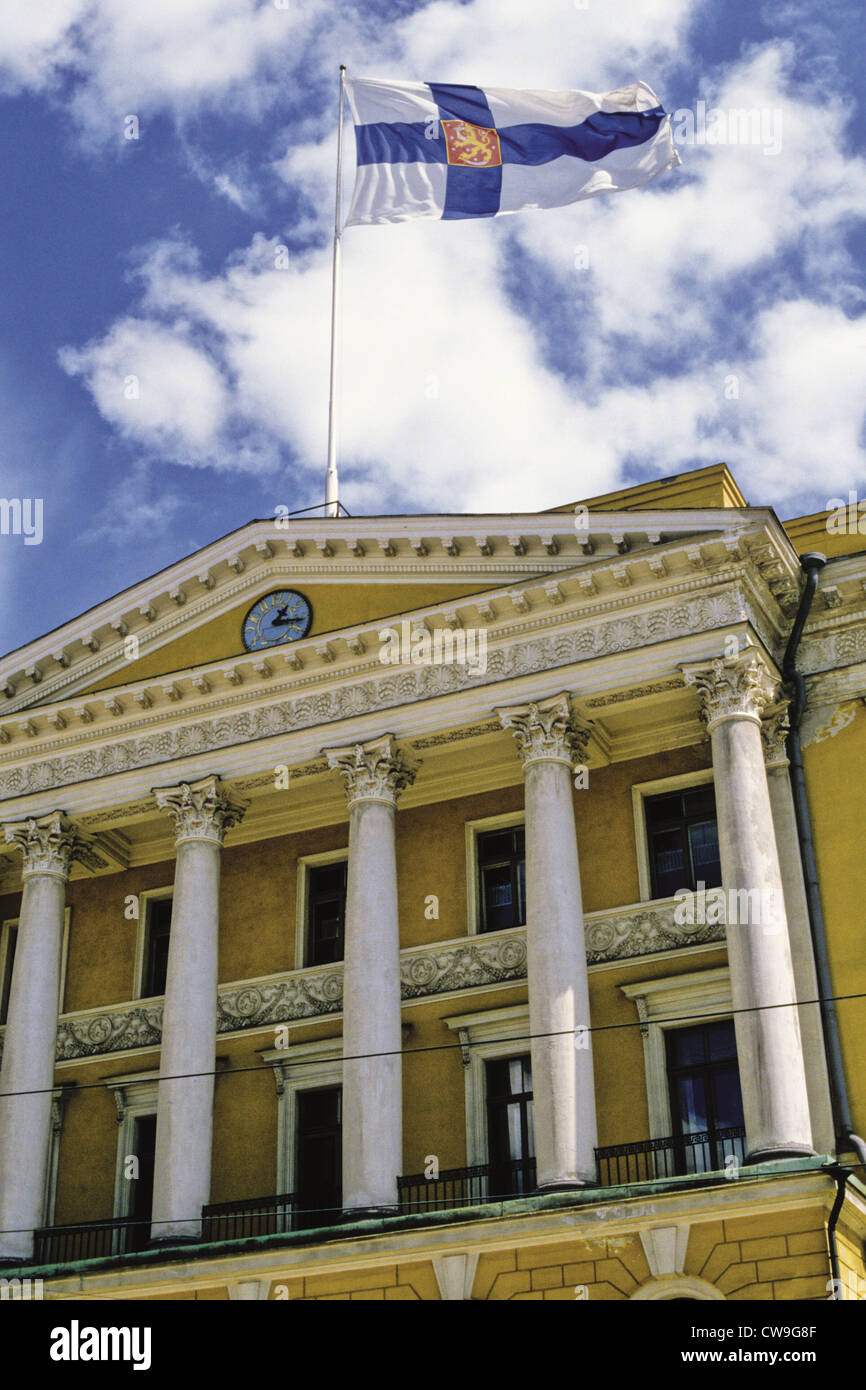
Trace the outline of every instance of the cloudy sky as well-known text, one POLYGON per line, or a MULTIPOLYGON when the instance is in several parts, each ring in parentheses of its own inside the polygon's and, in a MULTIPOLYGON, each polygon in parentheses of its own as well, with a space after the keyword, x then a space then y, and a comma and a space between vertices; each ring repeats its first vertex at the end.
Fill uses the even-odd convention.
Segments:
MULTIPOLYGON (((340 496, 351 512, 513 510, 548 506, 725 459, 751 501, 774 504, 782 517, 818 509, 853 488, 865 497, 866 308, 862 273, 866 184, 862 14, 856 0, 731 0, 725 5, 698 0, 373 0, 147 0, 4 0, 0 9, 0 121, 4 193, 0 237, 0 497, 44 498, 43 544, 0 534, 0 651, 13 648, 254 517, 322 500, 326 451, 331 237, 339 62, 355 76, 605 92, 642 79, 656 91, 673 121, 683 164, 648 187, 559 209, 480 221, 349 228, 345 234, 340 496), (700 111, 722 113, 707 121, 717 143, 699 142, 700 111), (728 113, 753 112, 746 132, 728 113)), ((346 125, 346 203, 354 174, 353 136, 346 125)))

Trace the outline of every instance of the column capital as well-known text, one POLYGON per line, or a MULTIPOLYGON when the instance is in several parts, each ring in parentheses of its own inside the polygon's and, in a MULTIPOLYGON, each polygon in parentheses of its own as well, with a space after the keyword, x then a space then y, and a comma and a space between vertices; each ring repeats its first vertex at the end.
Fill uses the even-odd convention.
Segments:
POLYGON ((68 881, 72 860, 87 855, 87 850, 74 824, 59 810, 43 816, 4 824, 4 841, 20 850, 24 857, 22 876, 27 877, 34 874, 52 875, 68 881))
POLYGON ((504 729, 512 732, 525 768, 536 761, 552 761, 566 763, 570 768, 574 763, 584 761, 589 737, 589 728, 576 719, 572 712, 569 696, 564 692, 557 696, 516 706, 495 709, 504 729))
POLYGON ((395 807, 401 791, 414 781, 417 770, 406 762, 397 747, 393 735, 388 734, 366 743, 322 750, 328 761, 330 768, 339 771, 344 780, 344 786, 349 807, 359 801, 383 801, 395 807))
POLYGON ((172 816, 175 824, 176 844, 191 841, 209 842, 221 846, 227 830, 242 820, 247 807, 222 787, 219 777, 211 776, 192 783, 181 783, 175 787, 155 788, 153 793, 160 809, 167 810, 172 816))
POLYGON ((790 727, 789 704, 786 700, 768 710, 762 719, 761 730, 765 761, 768 770, 780 769, 784 770, 789 764, 786 749, 786 742, 790 727))
POLYGON ((709 732, 724 719, 748 719, 759 725, 763 712, 777 703, 779 682, 765 658, 754 648, 748 648, 735 657, 717 657, 710 662, 680 667, 685 682, 695 686, 701 703, 700 717, 709 732))

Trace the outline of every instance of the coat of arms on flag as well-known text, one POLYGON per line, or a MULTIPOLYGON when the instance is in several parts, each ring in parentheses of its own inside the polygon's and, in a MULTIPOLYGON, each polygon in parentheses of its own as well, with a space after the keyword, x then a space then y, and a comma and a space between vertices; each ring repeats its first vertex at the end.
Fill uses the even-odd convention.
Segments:
POLYGON ((494 216, 530 208, 556 207, 603 193, 641 186, 680 161, 673 143, 669 119, 652 90, 642 81, 610 93, 528 91, 431 83, 400 83, 346 78, 346 91, 355 121, 357 169, 354 195, 346 225, 378 224, 421 218, 459 219, 494 216))

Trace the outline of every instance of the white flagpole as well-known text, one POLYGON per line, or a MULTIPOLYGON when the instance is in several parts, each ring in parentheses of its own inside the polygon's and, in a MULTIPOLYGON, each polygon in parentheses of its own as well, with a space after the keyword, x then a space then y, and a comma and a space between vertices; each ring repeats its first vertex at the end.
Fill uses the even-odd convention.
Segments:
POLYGON ((342 207, 342 160, 343 118, 346 66, 340 65, 340 84, 335 215, 333 251, 331 321, 329 410, 328 423, 328 458, 326 480, 325 516, 335 518, 338 514, 338 501, 339 491, 337 467, 336 404, 338 350, 337 339, 341 285, 342 207))

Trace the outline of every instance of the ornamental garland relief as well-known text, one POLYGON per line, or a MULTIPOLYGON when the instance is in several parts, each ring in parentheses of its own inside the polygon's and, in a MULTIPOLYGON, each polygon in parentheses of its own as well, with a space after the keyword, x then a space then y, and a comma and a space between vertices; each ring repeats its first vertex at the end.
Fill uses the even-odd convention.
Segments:
MULTIPOLYGON (((435 948, 405 953, 401 961, 401 998, 411 1000, 526 979, 526 931, 516 929, 499 938, 470 937, 435 948)), ((288 977, 244 983, 219 989, 217 1012, 217 1034, 226 1034, 337 1014, 342 1010, 343 972, 340 966, 294 973, 288 977)), ((586 917, 587 962, 591 965, 634 958, 724 940, 724 924, 678 925, 674 919, 674 901, 586 917)), ((135 1004, 99 1013, 59 1020, 56 1055, 58 1062, 160 1045, 163 1006, 135 1004)))
POLYGON ((728 589, 667 607, 518 642, 489 651, 486 674, 474 674, 462 665, 417 667, 310 695, 270 703, 258 709, 220 715, 180 727, 154 731, 104 746, 52 757, 0 773, 0 799, 88 780, 340 720, 430 698, 434 695, 458 692, 605 655, 643 647, 699 631, 711 630, 747 618, 743 600, 737 589, 728 589))

